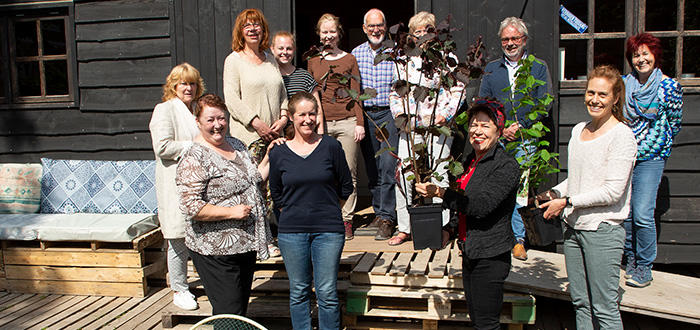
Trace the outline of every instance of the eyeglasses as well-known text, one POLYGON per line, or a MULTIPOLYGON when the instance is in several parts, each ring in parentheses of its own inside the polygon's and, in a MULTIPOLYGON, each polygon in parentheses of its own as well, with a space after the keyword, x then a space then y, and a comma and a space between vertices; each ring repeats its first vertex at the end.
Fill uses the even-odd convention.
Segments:
POLYGON ((365 26, 368 30, 381 29, 385 28, 385 24, 383 23, 381 24, 375 24, 365 25, 365 26))
POLYGON ((503 38, 500 39, 502 44, 507 44, 512 41, 513 43, 517 43, 516 44, 521 42, 525 36, 523 35, 517 37, 503 38))
POLYGON ((259 23, 247 23, 243 25, 243 29, 248 29, 246 30, 255 29, 261 28, 262 25, 259 23))

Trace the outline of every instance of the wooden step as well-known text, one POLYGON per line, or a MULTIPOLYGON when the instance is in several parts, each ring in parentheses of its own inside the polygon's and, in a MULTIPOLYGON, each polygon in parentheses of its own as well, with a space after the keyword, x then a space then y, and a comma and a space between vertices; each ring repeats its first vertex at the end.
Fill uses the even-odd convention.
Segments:
MULTIPOLYGON (((426 320, 465 320, 469 318, 464 294, 461 290, 447 289, 423 288, 423 289, 376 285, 374 286, 351 286, 346 293, 346 310, 348 314, 355 315, 398 317, 426 320)), ((531 295, 515 293, 505 293, 504 298, 504 303, 501 315, 501 323, 533 324, 535 319, 535 298, 531 295)))

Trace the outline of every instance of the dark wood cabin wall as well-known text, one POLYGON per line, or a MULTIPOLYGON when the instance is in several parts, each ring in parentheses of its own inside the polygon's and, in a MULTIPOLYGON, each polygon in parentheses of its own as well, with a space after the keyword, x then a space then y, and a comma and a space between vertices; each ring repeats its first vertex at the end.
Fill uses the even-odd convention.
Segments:
MULTIPOLYGON (((656 263, 671 264, 696 264, 700 263, 700 203, 700 144, 700 114, 692 109, 700 108, 700 90, 696 88, 684 88, 682 129, 675 139, 671 155, 667 161, 657 197, 656 219, 658 240, 658 252, 656 263)), ((562 179, 566 178, 567 160, 567 148, 573 126, 580 122, 590 120, 583 102, 583 89, 563 91, 560 96, 559 145, 560 158, 562 163, 562 173, 558 176, 562 179)))
POLYGON ((291 0, 175 0, 172 2, 173 20, 173 36, 172 40, 175 53, 173 57, 173 65, 184 62, 188 62, 199 70, 205 82, 207 92, 214 93, 223 97, 223 66, 225 58, 231 53, 232 30, 236 18, 241 11, 248 8, 257 8, 263 12, 268 22, 271 33, 281 30, 292 31, 292 9, 291 0))
POLYGON ((162 91, 161 86, 171 67, 169 5, 169 0, 120 0, 116 1, 75 1, 74 8, 76 55, 78 68, 79 108, 12 109, 0 111, 0 122, 4 123, 0 136, 0 162, 38 162, 41 157, 76 159, 153 159, 148 125, 153 107, 160 102, 162 91))

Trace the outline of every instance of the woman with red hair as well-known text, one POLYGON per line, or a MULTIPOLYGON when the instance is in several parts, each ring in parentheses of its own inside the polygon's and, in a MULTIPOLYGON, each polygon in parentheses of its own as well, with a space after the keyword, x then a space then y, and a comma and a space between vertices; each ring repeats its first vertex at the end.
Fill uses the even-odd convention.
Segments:
POLYGON ((673 139, 681 129, 682 109, 682 88, 676 80, 665 75, 661 72, 662 52, 660 40, 648 33, 642 33, 628 38, 626 45, 626 59, 634 71, 624 77, 626 92, 625 116, 628 120, 628 124, 635 134, 638 147, 635 165, 632 178, 631 207, 630 215, 625 221, 626 236, 624 253, 626 261, 626 285, 634 287, 646 287, 652 282, 651 268, 656 256, 656 231, 654 215, 658 188, 666 161, 670 155, 673 139))

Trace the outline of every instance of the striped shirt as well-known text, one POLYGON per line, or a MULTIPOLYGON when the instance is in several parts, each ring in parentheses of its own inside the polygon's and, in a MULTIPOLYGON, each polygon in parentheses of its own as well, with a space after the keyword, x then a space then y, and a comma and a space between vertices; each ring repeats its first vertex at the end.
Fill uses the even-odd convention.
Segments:
POLYGON ((296 68, 291 74, 287 75, 282 75, 282 77, 287 93, 288 98, 301 91, 312 93, 318 84, 313 77, 307 70, 300 68, 296 68))
POLYGON ((369 42, 366 42, 353 49, 352 54, 356 57, 358 64, 361 77, 361 87, 363 90, 367 88, 374 88, 377 92, 377 97, 363 101, 364 107, 379 106, 389 106, 389 96, 393 79, 393 62, 386 60, 374 65, 375 56, 381 51, 390 51, 387 49, 381 48, 375 51, 369 46, 369 42))

